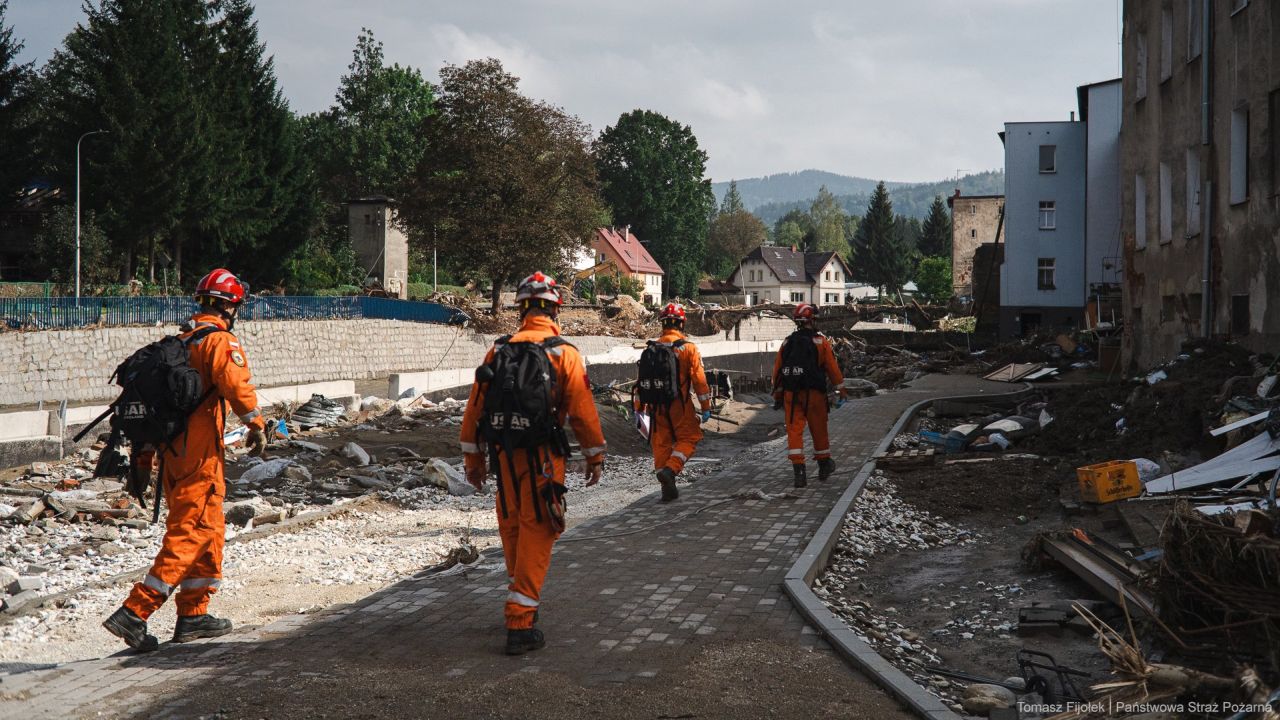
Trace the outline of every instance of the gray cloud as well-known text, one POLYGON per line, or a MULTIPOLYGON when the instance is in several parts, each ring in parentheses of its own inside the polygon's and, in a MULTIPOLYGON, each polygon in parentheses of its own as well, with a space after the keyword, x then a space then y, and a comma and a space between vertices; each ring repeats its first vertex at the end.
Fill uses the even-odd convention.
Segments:
MULTIPOLYGON (((388 60, 417 67, 433 80, 442 64, 495 55, 521 79, 524 92, 564 107, 600 130, 636 106, 656 110, 691 126, 710 156, 710 173, 717 180, 810 168, 894 180, 928 180, 1003 165, 997 134, 1005 121, 1065 118, 1075 105, 1075 86, 1117 76, 1117 0, 918 0, 841 2, 685 1, 612 2, 596 0, 534 0, 451 2, 405 0, 257 0, 260 31, 275 59, 283 90, 299 113, 327 108, 361 26, 370 27, 385 44, 388 60)), ((11 0, 9 20, 27 43, 26 58, 43 62, 82 17, 79 0, 11 0)))

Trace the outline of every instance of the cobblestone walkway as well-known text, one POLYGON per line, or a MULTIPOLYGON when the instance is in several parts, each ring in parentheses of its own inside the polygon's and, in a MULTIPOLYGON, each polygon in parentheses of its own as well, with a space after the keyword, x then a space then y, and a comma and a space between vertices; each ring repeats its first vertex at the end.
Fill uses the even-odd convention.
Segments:
POLYGON ((502 655, 502 609, 506 581, 500 555, 488 555, 476 566, 441 575, 411 577, 346 607, 318 615, 287 617, 267 627, 185 645, 164 644, 158 652, 140 656, 129 653, 0 677, 0 718, 127 717, 775 717, 907 717, 888 697, 844 664, 803 621, 782 592, 781 581, 852 477, 899 416, 914 402, 934 396, 1008 392, 1012 387, 964 376, 929 376, 899 392, 850 402, 832 417, 832 446, 839 468, 834 479, 786 497, 791 475, 783 447, 708 477, 685 489, 677 503, 657 504, 653 495, 615 514, 576 527, 558 542, 544 593, 540 624, 548 637, 548 648, 517 659, 502 655))

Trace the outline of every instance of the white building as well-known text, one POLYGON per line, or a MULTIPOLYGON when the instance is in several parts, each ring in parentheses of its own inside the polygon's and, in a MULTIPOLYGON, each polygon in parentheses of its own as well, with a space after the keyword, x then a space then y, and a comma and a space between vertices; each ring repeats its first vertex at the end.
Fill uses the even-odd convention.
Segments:
POLYGON ((750 305, 769 303, 783 304, 804 302, 816 305, 841 305, 845 303, 846 286, 850 273, 848 266, 837 252, 807 253, 784 247, 760 246, 744 258, 728 279, 731 284, 741 289, 750 305))

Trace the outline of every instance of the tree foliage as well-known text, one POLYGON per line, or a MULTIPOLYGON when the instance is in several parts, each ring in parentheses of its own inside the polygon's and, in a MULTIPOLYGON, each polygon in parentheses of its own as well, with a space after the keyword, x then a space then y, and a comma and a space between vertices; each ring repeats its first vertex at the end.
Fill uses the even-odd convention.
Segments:
POLYGON ((896 225, 892 204, 884 184, 880 183, 875 189, 855 236, 855 262, 853 269, 857 278, 884 289, 890 294, 898 293, 910 272, 911 249, 896 225))
POLYGON ((806 251, 825 252, 837 252, 844 256, 849 255, 849 245, 844 234, 846 214, 831 193, 823 185, 811 205, 809 211, 813 231, 811 243, 805 246, 806 251))
POLYGON ((781 247, 795 247, 799 249, 810 247, 815 241, 816 234, 810 214, 803 210, 795 209, 788 212, 775 223, 773 237, 774 244, 781 247))
MULTIPOLYGON (((39 274, 56 283, 74 283, 75 249, 75 211, 72 205, 59 205, 43 218, 35 235, 32 252, 23 259, 25 273, 33 276, 39 274)), ((111 260, 112 251, 106 237, 98 226, 93 211, 82 213, 81 224, 81 255, 82 281, 85 285, 108 284, 116 279, 111 260)))
POLYGON ((621 116, 616 124, 605 129, 596 142, 595 150, 603 197, 612 212, 615 222, 631 225, 637 236, 648 243, 650 252, 665 272, 667 292, 672 295, 694 296, 703 265, 710 213, 716 202, 705 172, 707 157, 690 128, 653 111, 635 110, 621 116))
POLYGON ((949 258, 934 256, 922 259, 916 274, 916 285, 919 292, 928 302, 937 303, 943 303, 950 299, 952 292, 952 272, 949 258))
POLYGON ((570 257, 607 217, 598 198, 595 167, 588 146, 590 129, 580 120, 555 107, 529 99, 518 91, 518 79, 505 71, 497 59, 485 59, 442 68, 437 111, 426 116, 421 131, 431 151, 423 156, 401 199, 402 218, 416 244, 433 238, 453 261, 452 270, 461 279, 490 281, 494 310, 498 308, 501 288, 539 269, 554 271, 571 265, 570 257))
POLYGON ((741 197, 738 191, 736 180, 731 180, 729 187, 721 204, 719 210, 719 214, 729 214, 746 210, 741 197))
POLYGON ((41 140, 54 175, 68 187, 75 174, 75 142, 88 130, 107 131, 83 141, 83 206, 94 210, 112 246, 122 281, 130 279, 142 264, 154 280, 156 267, 171 259, 175 277, 182 277, 185 255, 198 257, 194 277, 212 265, 231 264, 252 280, 262 281, 271 269, 269 259, 302 242, 309 220, 310 174, 298 149, 297 123, 277 88, 272 62, 258 38, 249 0, 106 0, 86 6, 87 20, 71 32, 45 68, 41 140), (257 263, 244 263, 245 253, 259 253, 257 263))
POLYGON ((0 204, 7 204, 11 195, 30 179, 34 149, 31 130, 31 85, 33 74, 31 63, 19 64, 16 58, 25 45, 14 37, 13 29, 4 23, 9 0, 0 0, 0 139, 0 200, 0 204))
POLYGON ((922 225, 918 247, 919 252, 925 257, 951 257, 952 233, 951 217, 941 196, 936 196, 922 225))
POLYGON ((708 237, 705 271, 717 278, 726 278, 746 255, 754 249, 764 244, 767 239, 767 230, 763 223, 752 214, 744 209, 739 209, 728 212, 722 212, 713 220, 708 237))

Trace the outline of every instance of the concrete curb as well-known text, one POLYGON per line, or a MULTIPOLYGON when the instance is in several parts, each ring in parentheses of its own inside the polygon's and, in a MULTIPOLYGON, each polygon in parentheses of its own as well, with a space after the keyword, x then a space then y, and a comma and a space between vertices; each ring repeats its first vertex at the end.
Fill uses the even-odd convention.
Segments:
MULTIPOLYGON (((811 590, 811 583, 827 565, 829 558, 837 543, 843 520, 874 470, 875 460, 869 458, 861 467, 784 579, 784 591, 800 612, 846 661, 865 673, 919 717, 929 720, 961 720, 958 715, 900 670, 879 655, 877 651, 861 639, 825 606, 811 590)), ((997 398, 1014 399, 1031 391, 1031 386, 1024 383, 1019 390, 1007 393, 929 398, 916 403, 906 410, 878 445, 873 455, 884 452, 909 421, 925 408, 939 400, 966 401, 985 401, 997 398)))

